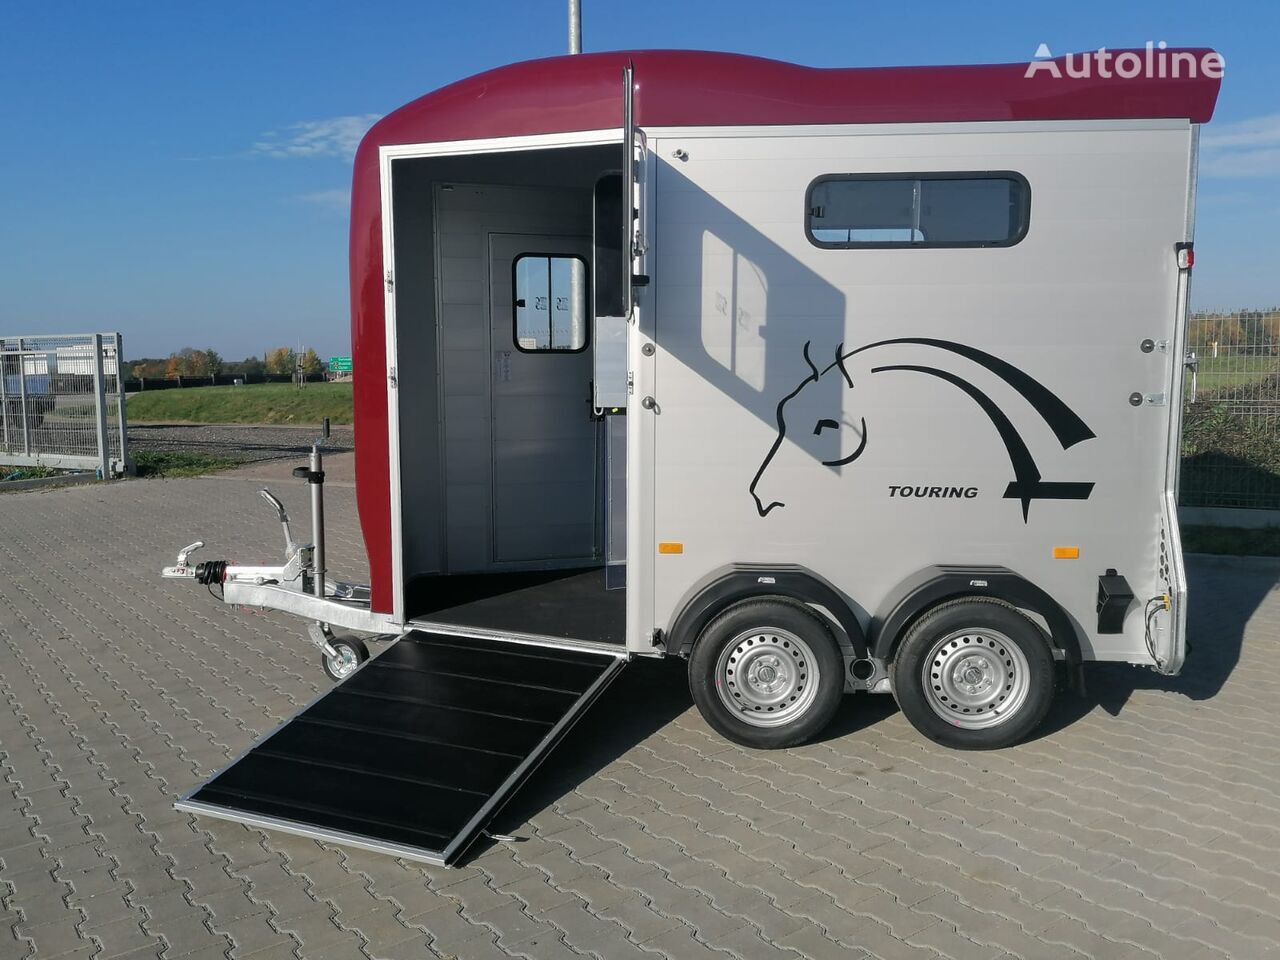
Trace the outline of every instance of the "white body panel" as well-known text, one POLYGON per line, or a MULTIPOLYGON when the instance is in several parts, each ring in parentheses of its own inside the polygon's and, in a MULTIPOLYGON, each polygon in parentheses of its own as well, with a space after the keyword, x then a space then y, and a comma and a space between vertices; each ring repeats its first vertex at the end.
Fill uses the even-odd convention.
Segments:
POLYGON ((651 379, 637 377, 636 391, 657 399, 652 453, 654 541, 682 541, 684 553, 655 557, 653 625, 667 628, 696 583, 717 568, 745 562, 802 564, 843 591, 866 623, 904 579, 933 564, 1004 565, 1049 592, 1082 628, 1085 658, 1148 662, 1142 602, 1166 592, 1158 573, 1175 360, 1168 350, 1140 351, 1142 340, 1174 342, 1178 303, 1174 244, 1187 239, 1188 160, 1193 132, 1186 122, 930 125, 822 136, 775 130, 680 136, 675 130, 652 142, 656 184, 652 265, 657 353, 651 379), (1017 171, 1031 184, 1030 229, 1023 241, 1004 249, 819 249, 805 237, 806 186, 826 173, 1017 171), (784 411, 789 433, 759 481, 762 503, 785 502, 762 517, 748 489, 778 436, 779 403, 810 375, 804 344, 820 369, 863 345, 902 337, 931 338, 972 346, 1018 367, 1065 403, 1096 436, 1063 449, 1041 414, 1005 381, 968 359, 927 344, 885 345, 847 359, 851 390, 836 371, 811 384, 784 411), (885 365, 928 366, 965 379, 995 402, 1025 441, 1045 482, 1094 483, 1087 500, 1034 499, 1027 508, 1003 494, 1014 477, 1007 447, 984 410, 952 382, 915 371, 871 371, 885 365), (1097 577, 1109 567, 1121 571, 1136 594, 1121 634, 1096 634, 1097 577), (891 498, 890 486, 977 488, 974 498, 891 498), (816 417, 840 420, 840 453, 812 436, 816 417), (867 443, 862 457, 840 468, 821 464, 854 451, 865 418, 867 443), (1078 546, 1078 560, 1053 560, 1054 546, 1078 546), (1133 392, 1166 401, 1130 405, 1133 392))

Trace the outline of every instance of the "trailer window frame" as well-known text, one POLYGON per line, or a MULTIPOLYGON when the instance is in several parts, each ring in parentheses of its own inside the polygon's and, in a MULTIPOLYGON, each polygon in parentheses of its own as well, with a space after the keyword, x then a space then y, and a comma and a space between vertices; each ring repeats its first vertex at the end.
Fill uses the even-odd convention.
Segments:
MULTIPOLYGON (((513 345, 518 352, 533 355, 569 355, 580 354, 589 348, 591 340, 592 293, 591 266, 587 258, 579 254, 553 253, 542 251, 525 251, 513 257, 511 263, 511 335, 513 345), (584 322, 581 346, 573 348, 539 347, 529 348, 520 345, 519 326, 518 270, 520 262, 526 258, 567 259, 576 260, 582 264, 584 280, 584 322)), ((550 308, 548 314, 548 335, 553 330, 550 308)))
MULTIPOLYGON (((1032 195, 1031 185, 1023 174, 1010 170, 976 170, 972 171, 929 171, 823 174, 811 181, 805 191, 804 206, 805 235, 810 244, 821 249, 994 249, 1011 247, 1021 242, 1029 232, 1032 195), (928 181, 944 181, 948 180, 1005 180, 1017 185, 1020 195, 1016 221, 1011 218, 1011 224, 1015 229, 1003 240, 852 240, 838 241, 821 239, 815 235, 813 194, 818 187, 831 182, 928 181)), ((917 208, 915 228, 918 229, 919 213, 917 208)))

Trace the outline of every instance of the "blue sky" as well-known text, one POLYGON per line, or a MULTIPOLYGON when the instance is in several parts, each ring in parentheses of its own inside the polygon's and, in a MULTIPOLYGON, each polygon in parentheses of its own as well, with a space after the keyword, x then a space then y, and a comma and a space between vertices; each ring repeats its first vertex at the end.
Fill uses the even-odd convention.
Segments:
MULTIPOLYGON (((436 86, 508 62, 564 52, 564 0, 490 0, 478 3, 224 2, 209 4, 0 0, 0 333, 122 330, 129 356, 162 355, 186 345, 209 346, 234 359, 281 344, 312 344, 324 355, 348 352, 346 207, 351 151, 370 121, 436 86)), ((1226 56, 1227 70, 1215 120, 1204 132, 1194 297, 1198 306, 1269 306, 1280 302, 1280 74, 1274 58, 1280 6, 1272 0, 1219 4, 1154 2, 980 3, 760 2, 756 0, 645 0, 644 4, 583 0, 585 50, 674 47, 730 50, 821 66, 1026 61, 1043 41, 1056 53, 1166 41, 1171 45, 1212 45, 1226 56)))

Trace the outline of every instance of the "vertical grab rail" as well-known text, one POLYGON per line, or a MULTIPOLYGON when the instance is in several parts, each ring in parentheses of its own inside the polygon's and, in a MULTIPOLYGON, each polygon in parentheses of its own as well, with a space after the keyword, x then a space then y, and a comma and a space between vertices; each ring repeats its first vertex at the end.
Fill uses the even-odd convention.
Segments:
POLYGON ((635 201, 634 190, 634 119, 633 111, 634 68, 630 60, 623 70, 623 153, 622 186, 623 193, 621 265, 624 273, 623 282, 623 314, 630 323, 633 316, 634 298, 633 281, 635 201))

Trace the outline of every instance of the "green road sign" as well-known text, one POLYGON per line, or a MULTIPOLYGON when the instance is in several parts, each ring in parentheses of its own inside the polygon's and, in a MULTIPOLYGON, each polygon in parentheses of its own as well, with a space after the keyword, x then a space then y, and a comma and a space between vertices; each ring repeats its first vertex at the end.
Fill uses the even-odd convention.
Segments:
POLYGON ((330 357, 327 362, 329 371, 341 373, 351 373, 353 368, 352 365, 352 359, 349 355, 345 357, 330 357))

